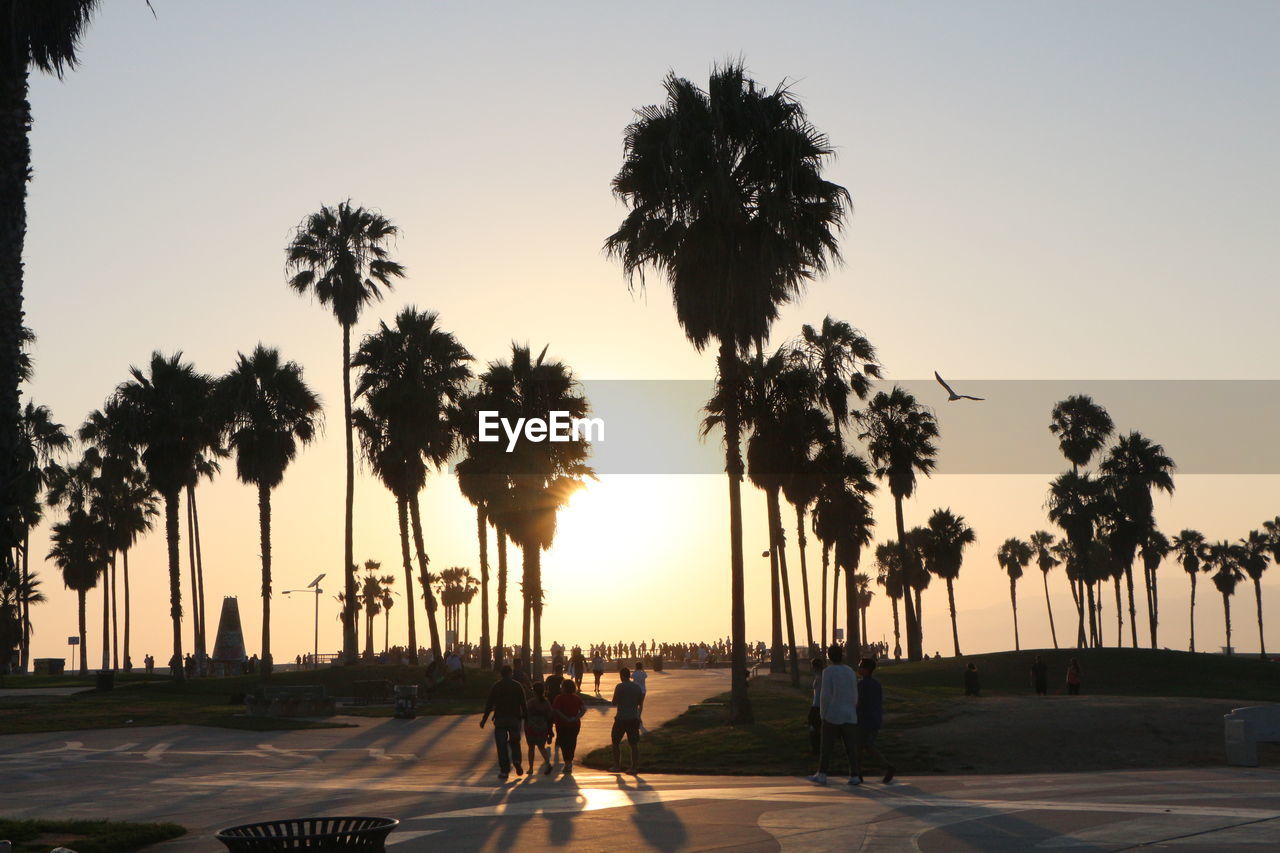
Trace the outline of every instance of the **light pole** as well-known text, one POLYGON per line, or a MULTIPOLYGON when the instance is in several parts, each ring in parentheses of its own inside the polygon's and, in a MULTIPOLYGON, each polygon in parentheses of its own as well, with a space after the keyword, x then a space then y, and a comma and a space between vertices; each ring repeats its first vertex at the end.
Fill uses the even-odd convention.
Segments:
POLYGON ((314 648, 312 663, 314 669, 318 666, 318 634, 319 604, 320 596, 323 591, 319 586, 320 581, 327 575, 323 573, 314 579, 305 589, 291 590, 284 590, 282 594, 290 594, 296 592, 305 592, 314 588, 315 598, 314 648))

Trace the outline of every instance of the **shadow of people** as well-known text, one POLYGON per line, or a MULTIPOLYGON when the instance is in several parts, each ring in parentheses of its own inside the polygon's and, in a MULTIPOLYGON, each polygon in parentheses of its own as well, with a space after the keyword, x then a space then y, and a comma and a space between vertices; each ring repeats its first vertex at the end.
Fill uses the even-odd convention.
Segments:
POLYGON ((688 833, 682 820, 656 796, 647 796, 657 793, 654 788, 643 780, 639 775, 631 776, 620 774, 616 779, 617 787, 633 800, 631 820, 650 847, 663 853, 673 853, 684 848, 688 840, 688 833))

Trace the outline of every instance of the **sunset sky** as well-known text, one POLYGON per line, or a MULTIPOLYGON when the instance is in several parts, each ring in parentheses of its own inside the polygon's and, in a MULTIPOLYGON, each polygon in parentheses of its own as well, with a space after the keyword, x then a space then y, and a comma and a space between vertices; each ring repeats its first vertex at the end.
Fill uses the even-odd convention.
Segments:
MULTIPOLYGON (((1056 380, 1043 388, 1095 395, 1125 430, 1140 428, 1181 462, 1257 432, 1258 418, 1229 405, 1194 415, 1201 428, 1187 430, 1174 405, 1147 420, 1130 387, 1103 380, 1274 380, 1280 232, 1280 7, 1272 2, 970 3, 434 4, 283 0, 200 3, 109 2, 85 37, 80 68, 64 80, 33 78, 33 165, 26 250, 26 320, 39 336, 31 395, 72 428, 153 351, 181 351, 204 372, 222 373, 261 340, 301 364, 326 405, 327 431, 295 464, 274 497, 275 588, 302 587, 321 571, 335 593, 342 562, 341 335, 331 313, 285 287, 284 246, 304 215, 344 199, 380 210, 403 230, 394 252, 409 276, 364 316, 357 337, 408 304, 435 311, 483 366, 518 342, 549 348, 584 380, 709 380, 715 365, 686 342, 661 281, 636 294, 600 248, 626 212, 609 192, 633 109, 659 101, 668 69, 704 84, 713 62, 739 56, 762 84, 788 83, 839 152, 827 175, 850 190, 855 206, 842 246, 846 262, 783 313, 773 332, 775 346, 829 314, 860 327, 879 349, 889 380, 905 380, 942 418, 939 471, 906 507, 909 526, 940 506, 964 515, 978 532, 957 588, 962 647, 974 652, 1012 647, 1009 587, 993 556, 1003 539, 1042 528, 1049 470, 972 475, 947 432, 1055 452, 1047 426, 1053 394, 1004 394, 999 380, 1056 380), (960 409, 925 380, 935 371, 992 401, 960 409)), ((563 513, 556 546, 544 557, 544 641, 711 640, 729 633, 726 481, 723 475, 606 473, 563 513)), ((199 493, 210 617, 224 595, 237 595, 251 654, 259 650, 257 499, 230 465, 199 493)), ((1178 477, 1175 497, 1157 499, 1157 520, 1169 535, 1193 525, 1212 539, 1237 538, 1280 513, 1280 467, 1273 458, 1254 475, 1215 474, 1210 463, 1178 477)), ((155 532, 133 552, 134 661, 169 657, 163 534, 155 532)), ((427 545, 434 567, 478 566, 473 512, 445 471, 424 492, 427 545)), ((364 470, 357 478, 355 554, 400 574, 394 500, 364 470)), ((769 601, 763 495, 745 490, 749 638, 767 638, 769 601)), ((34 609, 33 656, 63 656, 75 627, 75 601, 51 563, 39 569, 49 602, 34 609)), ((312 603, 276 596, 272 637, 278 660, 311 649, 312 603)), ((1161 569, 1162 645, 1186 648, 1187 577, 1172 560, 1161 569)), ((1043 589, 1034 571, 1018 587, 1023 647, 1049 644, 1043 589)), ((944 593, 925 591, 924 650, 951 652, 944 593)), ((1204 582, 1197 603, 1199 648, 1223 643, 1222 599, 1204 582)), ((1257 649, 1252 589, 1244 583, 1232 604, 1236 646, 1257 649)), ((718 437, 698 448, 696 407, 677 407, 666 422, 697 456, 718 451, 718 437)), ((1060 641, 1074 630, 1070 598, 1062 571, 1049 576, 1060 641)), ((321 650, 340 646, 337 606, 326 593, 321 616, 321 650)), ((887 599, 877 594, 870 617, 872 639, 892 636, 887 599)), ((1280 626, 1280 568, 1263 581, 1270 623, 1280 626)), ((99 659, 100 594, 90 593, 90 666, 99 659)), ((404 602, 392 610, 392 639, 404 638, 404 602)), ((893 524, 890 504, 876 504, 885 537, 893 524)), ((47 552, 45 528, 33 536, 33 554, 47 552)), ((1107 601, 1107 642, 1114 641, 1114 615, 1107 601)), ((1274 403, 1276 384, 1256 385, 1274 403)))

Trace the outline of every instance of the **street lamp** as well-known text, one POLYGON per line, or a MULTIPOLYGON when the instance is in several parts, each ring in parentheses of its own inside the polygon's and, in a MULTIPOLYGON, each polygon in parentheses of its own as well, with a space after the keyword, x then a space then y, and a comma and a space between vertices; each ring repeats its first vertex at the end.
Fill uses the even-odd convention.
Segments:
POLYGON ((323 591, 319 586, 320 581, 327 575, 323 572, 313 580, 305 589, 291 590, 284 590, 282 593, 287 595, 296 592, 305 592, 314 588, 315 599, 314 651, 312 660, 313 668, 318 667, 318 632, 319 606, 320 596, 323 591))

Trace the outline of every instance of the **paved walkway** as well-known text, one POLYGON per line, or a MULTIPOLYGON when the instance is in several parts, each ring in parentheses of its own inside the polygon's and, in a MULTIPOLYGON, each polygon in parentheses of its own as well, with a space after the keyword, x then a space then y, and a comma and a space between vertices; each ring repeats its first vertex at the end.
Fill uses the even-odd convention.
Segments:
MULTIPOLYGON (((0 737, 0 783, 9 816, 51 815, 142 820, 175 820, 192 830, 186 838, 155 848, 163 853, 219 850, 213 831, 237 823, 314 814, 377 814, 398 817, 402 826, 389 839, 395 851, 546 850, 945 851, 1124 850, 1143 845, 1214 851, 1275 849, 1280 838, 1280 772, 1271 769, 909 778, 889 785, 821 788, 797 779, 748 777, 620 776, 581 770, 573 780, 538 776, 497 784, 489 730, 478 731, 476 715, 412 720, 354 718, 359 728, 259 733, 196 727, 161 727, 0 737)), ((678 672, 650 678, 649 726, 726 687, 723 672, 678 672)), ((584 725, 584 749, 606 742, 609 715, 593 708, 584 725)))

